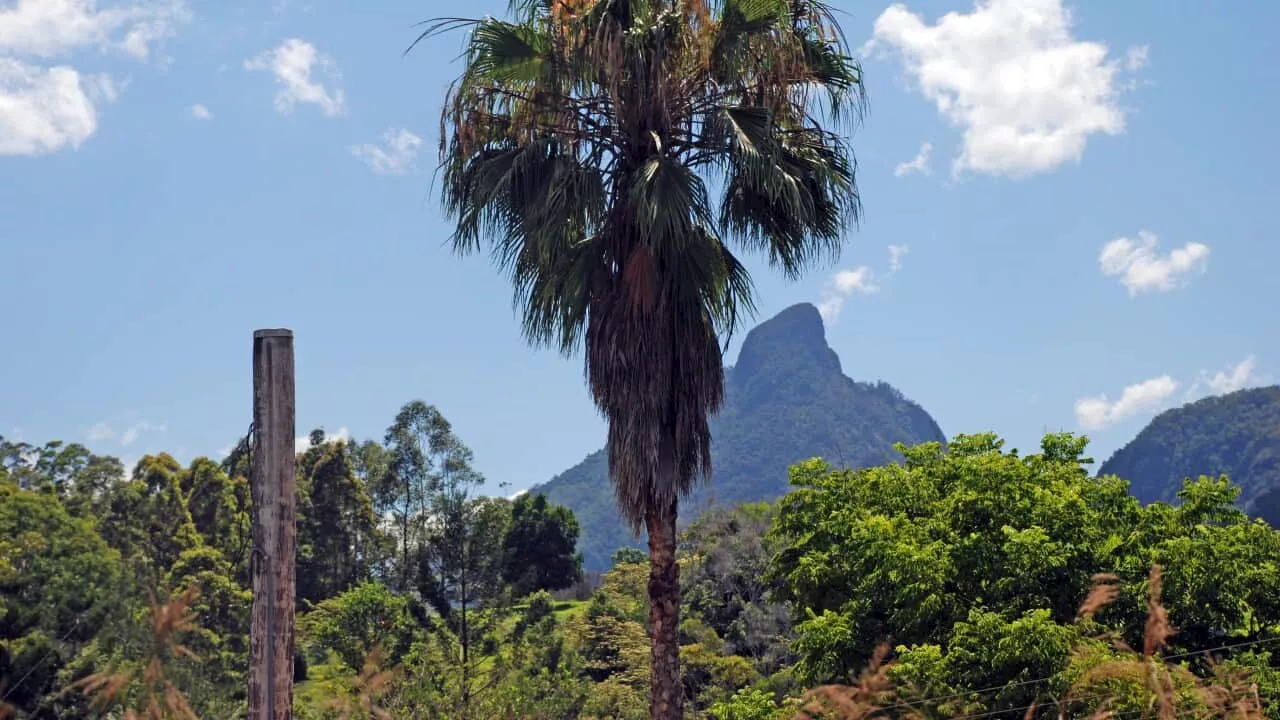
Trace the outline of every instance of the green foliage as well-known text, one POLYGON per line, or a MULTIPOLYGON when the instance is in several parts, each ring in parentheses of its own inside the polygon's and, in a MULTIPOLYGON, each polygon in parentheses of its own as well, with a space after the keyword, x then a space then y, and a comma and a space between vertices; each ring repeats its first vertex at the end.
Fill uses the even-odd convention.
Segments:
POLYGON ((198 594, 190 609, 196 628, 187 644, 203 661, 202 666, 208 679, 219 688, 230 690, 233 697, 243 699, 242 673, 248 664, 248 640, 252 594, 250 590, 239 585, 235 579, 232 566, 219 550, 205 545, 182 552, 169 573, 165 586, 179 591, 194 587, 198 594))
POLYGON ((531 495, 526 493, 515 500, 511 508, 511 523, 503 542, 503 579, 512 586, 515 596, 524 596, 540 590, 557 590, 569 587, 581 579, 582 558, 575 550, 578 534, 578 526, 572 511, 565 507, 549 504, 544 494, 531 495))
POLYGON ((779 717, 780 707, 775 703, 773 695, 762 690, 746 689, 734 693, 728 700, 714 703, 709 707, 708 714, 712 720, 774 720, 779 717))
POLYGON ((0 680, 7 702, 20 709, 35 710, 55 687, 58 671, 92 640, 110 614, 120 573, 119 555, 104 543, 88 520, 72 517, 51 493, 44 490, 25 490, 12 483, 0 483, 0 680), (24 677, 21 687, 11 685, 24 677))
POLYGON ((1120 600, 1097 618, 1133 643, 1141 642, 1146 616, 1146 575, 1153 563, 1165 566, 1164 603, 1179 625, 1173 648, 1191 652, 1245 639, 1269 638, 1280 618, 1279 533, 1247 520, 1232 504, 1236 491, 1223 481, 1204 480, 1186 485, 1179 509, 1160 504, 1141 509, 1118 477, 1090 477, 1084 470, 1084 440, 1070 435, 1047 435, 1040 454, 1019 458, 992 435, 958 436, 945 452, 936 442, 903 449, 907 463, 858 471, 835 470, 817 459, 796 465, 791 476, 797 491, 782 500, 772 538, 783 546, 772 565, 780 597, 792 603, 797 623, 798 672, 806 682, 847 681, 866 661, 878 641, 892 637, 900 654, 894 677, 928 695, 947 695, 991 687, 993 691, 957 697, 943 712, 979 713, 1027 706, 1043 694, 1066 691, 1071 650, 1086 639, 1076 624, 1077 611, 1096 573, 1114 573, 1128 582, 1120 600))
POLYGON ((767 534, 773 523, 774 506, 758 503, 739 506, 731 510, 714 509, 698 519, 684 533, 681 548, 688 560, 682 576, 684 614, 703 622, 716 637, 722 639, 729 654, 747 657, 765 674, 772 674, 791 664, 795 658, 789 647, 792 633, 788 607, 773 598, 767 576, 770 562, 777 548, 767 534))
POLYGON ((329 652, 335 653, 351 672, 362 669, 366 656, 376 648, 381 648, 391 662, 397 661, 407 653, 414 638, 415 624, 410 615, 408 598, 394 593, 383 584, 370 582, 358 585, 336 596, 320 602, 300 623, 300 631, 313 664, 323 663, 329 652))
POLYGON ((649 560, 647 553, 635 547, 626 546, 618 549, 611 555, 609 563, 610 567, 612 567, 623 564, 646 564, 649 560))
MULTIPOLYGON (((794 492, 780 502, 711 510, 689 525, 679 542, 683 599, 679 637, 683 693, 690 716, 704 720, 790 720, 813 683, 850 680, 883 638, 894 640, 894 663, 886 672, 906 701, 938 719, 1000 712, 1022 718, 1027 704, 1065 698, 1067 716, 1093 714, 1104 697, 1114 712, 1137 714, 1160 699, 1151 678, 1168 678, 1177 712, 1196 717, 1225 717, 1221 697, 1258 695, 1268 718, 1280 719, 1280 533, 1240 511, 1239 488, 1217 475, 1184 482, 1174 504, 1139 505, 1115 476, 1089 477, 1083 437, 1046 435, 1038 454, 1021 458, 988 434, 901 448, 905 462, 856 471, 807 460, 793 467, 794 492), (1164 649, 1176 663, 1145 658, 1151 565, 1161 565, 1160 600, 1176 630, 1164 649), (1081 617, 1079 608, 1097 573, 1114 573, 1121 581, 1114 601, 1081 617), (1213 664, 1195 651, 1222 646, 1213 664)), ((429 472, 421 545, 410 548, 421 576, 439 584, 443 607, 434 608, 395 588, 397 555, 363 512, 385 448, 376 443, 317 442, 299 457, 300 587, 309 582, 314 601, 299 603, 296 718, 333 720, 365 699, 396 717, 611 719, 649 717, 649 565, 643 552, 625 549, 587 602, 558 602, 544 589, 511 606, 502 572, 522 522, 530 539, 549 526, 564 560, 571 515, 531 495, 516 502, 471 496, 441 472, 429 472)), ((23 719, 66 720, 98 716, 75 687, 87 679, 124 677, 122 703, 138 708, 147 702, 146 671, 155 657, 201 718, 243 717, 250 601, 245 561, 247 485, 204 458, 182 468, 165 454, 143 458, 130 477, 101 475, 120 464, 54 443, 18 451, 0 443, 0 547, 0 684, 23 719), (182 602, 191 626, 171 618, 163 639, 148 605, 152 597, 182 602), (175 641, 194 652, 198 661, 174 650, 175 641)))
MULTIPOLYGON (((334 596, 371 577, 373 567, 380 557, 380 541, 372 501, 366 487, 356 478, 347 442, 339 441, 313 443, 298 462, 299 514, 297 541, 298 598, 314 603, 334 596)), ((323 430, 316 439, 323 439, 323 430)))

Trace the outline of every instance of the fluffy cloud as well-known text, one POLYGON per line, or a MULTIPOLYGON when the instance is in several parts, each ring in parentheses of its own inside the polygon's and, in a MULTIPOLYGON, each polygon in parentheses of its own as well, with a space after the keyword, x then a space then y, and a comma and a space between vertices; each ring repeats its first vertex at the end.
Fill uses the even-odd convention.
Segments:
POLYGON ((201 104, 196 104, 191 107, 191 116, 197 119, 207 120, 212 119, 213 116, 210 110, 205 106, 201 104))
POLYGON ((346 108, 344 93, 341 88, 329 89, 324 83, 313 78, 313 71, 323 72, 332 82, 340 78, 334 61, 328 56, 319 52, 313 44, 296 38, 286 40, 276 48, 245 61, 244 68, 250 71, 268 71, 272 73, 279 88, 275 100, 275 106, 279 112, 287 114, 298 104, 312 104, 318 106, 326 116, 332 117, 342 115, 346 108))
POLYGON ((1176 391, 1179 386, 1178 382, 1167 374, 1124 387, 1119 399, 1111 402, 1105 394, 1078 399, 1075 404, 1076 423, 1085 430, 1101 429, 1138 414, 1148 412, 1163 405, 1176 391))
POLYGON ((353 155, 363 160, 375 174, 401 175, 412 169, 414 161, 420 151, 423 142, 422 138, 408 130, 390 128, 383 134, 382 145, 370 144, 354 145, 348 149, 353 155))
POLYGON ((173 35, 178 25, 189 19, 189 12, 184 3, 177 0, 164 0, 157 2, 121 2, 99 10, 96 0, 18 0, 14 5, 0 9, 0 53, 45 58, 57 56, 85 47, 120 50, 140 59, 148 59, 155 43, 173 35))
POLYGON ((1189 273, 1206 271, 1210 252, 1209 246, 1199 243, 1190 242, 1162 256, 1158 251, 1158 237, 1149 231, 1143 230, 1138 233, 1138 241, 1123 237, 1107 243, 1102 249, 1098 259, 1101 270, 1105 275, 1119 277, 1131 297, 1145 292, 1156 291, 1168 291, 1180 286, 1189 273))
POLYGON ((894 245, 890 244, 888 248, 890 258, 889 267, 890 274, 896 273, 901 269, 903 257, 910 251, 908 245, 894 245))
POLYGON ((1123 74, 1140 68, 1147 60, 1147 48, 1132 48, 1124 58, 1111 58, 1105 44, 1075 39, 1070 15, 1059 0, 977 0, 971 13, 949 12, 931 26, 901 3, 893 4, 877 18, 865 52, 896 52, 924 96, 935 103, 939 112, 963 131, 962 153, 953 162, 953 173, 973 172, 1018 177, 1048 171, 1065 163, 1081 160, 1088 138, 1096 133, 1119 134, 1125 129, 1125 116, 1118 99, 1125 88, 1123 74))
POLYGON ((829 281, 818 307, 820 313, 827 322, 835 323, 846 299, 853 294, 872 294, 879 291, 879 287, 876 283, 873 272, 867 266, 861 266, 854 269, 838 271, 829 281))
POLYGON ((1214 394, 1224 394, 1229 393, 1262 383, 1262 379, 1256 376, 1256 358, 1250 355, 1226 372, 1220 371, 1207 379, 1208 386, 1214 394))
MULTIPOLYGON (((1075 404, 1075 412, 1078 425, 1087 430, 1103 428, 1135 415, 1151 411, 1164 405, 1182 385, 1167 374, 1125 387, 1117 401, 1109 401, 1106 394, 1078 399, 1075 404)), ((1258 373, 1256 356, 1249 355, 1239 362, 1213 374, 1203 370, 1182 396, 1183 403, 1208 395, 1219 395, 1268 384, 1269 378, 1258 373)))
POLYGON ((1184 400, 1191 401, 1207 395, 1221 395, 1252 387, 1256 387, 1268 384, 1271 379, 1258 373, 1256 356, 1248 355, 1238 363, 1227 368, 1211 374, 1207 371, 1201 371, 1198 378, 1185 393, 1184 400))
POLYGON ((128 447, 134 444, 144 432, 164 432, 167 427, 163 424, 158 424, 143 420, 126 425, 121 431, 106 422, 100 422, 94 425, 87 433, 88 440, 94 443, 117 438, 121 447, 128 447))
POLYGON ((919 173, 927 176, 931 174, 931 170, 929 165, 932 148, 931 142, 923 142, 917 154, 912 160, 900 163, 895 168, 893 173, 896 178, 915 173, 919 173))
POLYGON ((15 4, 0 6, 0 155, 38 156, 68 148, 77 148, 97 131, 100 105, 115 100, 115 86, 108 75, 85 73, 65 61, 55 64, 48 61, 88 48, 121 52, 143 61, 151 56, 155 44, 173 34, 178 24, 187 20, 190 14, 181 0, 164 0, 157 2, 123 2, 99 10, 95 0, 17 0, 15 4))

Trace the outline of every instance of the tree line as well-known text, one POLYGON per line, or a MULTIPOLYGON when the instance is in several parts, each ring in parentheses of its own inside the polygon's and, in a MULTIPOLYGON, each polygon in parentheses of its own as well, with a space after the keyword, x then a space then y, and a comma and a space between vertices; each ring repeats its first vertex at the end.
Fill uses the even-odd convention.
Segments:
MULTIPOLYGON (((1023 456, 986 433, 905 448, 902 463, 849 471, 812 459, 792 466, 792 492, 778 502, 714 509, 681 531, 677 551, 683 590, 679 636, 681 705, 704 720, 789 720, 800 717, 1085 718, 1105 709, 1129 718, 1168 707, 1178 717, 1280 718, 1280 532, 1235 508, 1239 490, 1225 478, 1188 479, 1175 504, 1139 505, 1121 478, 1088 474, 1083 437, 1048 434, 1038 452, 1023 456), (854 704, 866 715, 839 715, 854 704), (813 708, 825 697, 830 715, 813 708)), ((510 500, 470 495, 477 482, 468 452, 430 405, 409 403, 380 443, 325 440, 319 431, 299 458, 298 627, 295 716, 303 720, 370 718, 535 718, 543 720, 638 720, 650 716, 649 559, 641 550, 621 548, 600 584, 557 592, 579 578, 571 512, 529 494, 510 500)), ((157 718, 223 718, 243 715, 249 604, 244 452, 181 466, 166 454, 145 458, 125 477, 119 462, 71 445, 4 443, 0 475, 0 696, 17 718, 94 718, 143 705, 161 683, 148 669, 163 666, 165 687, 179 688, 193 715, 161 714, 157 718)))
MULTIPOLYGON (((94 454, 84 445, 54 441, 39 447, 0 439, 0 587, 0 691, 8 704, 39 717, 75 717, 61 691, 84 675, 114 664, 138 650, 120 641, 138 629, 136 620, 147 597, 197 587, 199 600, 192 610, 202 629, 193 650, 204 659, 199 675, 216 712, 243 699, 242 671, 247 663, 251 546, 248 440, 243 438, 221 463, 201 456, 184 467, 169 454, 147 455, 127 472, 118 459, 94 454)), ((382 588, 405 600, 414 617, 425 623, 429 617, 458 641, 465 666, 477 634, 471 624, 474 611, 542 591, 566 588, 581 580, 581 558, 575 549, 579 527, 570 510, 548 503, 543 495, 522 495, 512 500, 477 495, 484 478, 472 468, 473 456, 438 409, 416 400, 403 406, 381 442, 328 439, 320 428, 310 433, 310 446, 297 458, 297 603, 304 619, 338 598, 382 588)), ((305 677, 306 655, 299 653, 299 675, 305 677)))

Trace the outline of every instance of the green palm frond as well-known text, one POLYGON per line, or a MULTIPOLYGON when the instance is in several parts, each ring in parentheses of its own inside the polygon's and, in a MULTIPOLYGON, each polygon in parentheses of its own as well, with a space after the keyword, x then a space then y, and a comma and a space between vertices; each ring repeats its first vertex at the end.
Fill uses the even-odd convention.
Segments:
POLYGON ((734 251, 760 253, 789 278, 839 254, 845 231, 861 218, 855 163, 845 126, 854 126, 866 106, 861 74, 829 6, 814 0, 512 0, 506 20, 443 18, 429 23, 423 37, 455 29, 468 30, 464 71, 449 92, 442 114, 441 165, 444 209, 454 222, 453 248, 462 255, 485 251, 513 283, 514 301, 529 341, 571 353, 582 349, 592 397, 610 422, 610 466, 625 517, 638 529, 650 508, 665 506, 710 469, 707 419, 723 400, 722 341, 754 312, 752 280, 734 251))

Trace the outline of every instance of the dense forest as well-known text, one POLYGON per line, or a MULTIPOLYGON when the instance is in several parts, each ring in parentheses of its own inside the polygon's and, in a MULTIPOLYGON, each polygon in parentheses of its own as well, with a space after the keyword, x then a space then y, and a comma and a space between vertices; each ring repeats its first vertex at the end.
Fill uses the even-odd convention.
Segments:
MULTIPOLYGON (((840 359, 827 343, 822 319, 816 307, 805 302, 786 309, 752 329, 745 338, 735 366, 725 369, 726 404, 712 420, 713 475, 700 484, 683 505, 682 514, 691 519, 714 503, 729 507, 745 502, 774 501, 787 491, 787 468, 798 459, 820 456, 846 467, 868 467, 902 459, 893 445, 945 440, 942 431, 926 411, 886 383, 856 382, 843 374, 840 359)), ((582 528, 581 546, 587 569, 606 568, 611 554, 619 547, 637 542, 620 521, 608 475, 606 452, 602 449, 534 490, 544 492, 552 501, 572 508, 582 528)))
MULTIPOLYGON (((1121 478, 1088 474, 1082 437, 1046 435, 1040 453, 1021 457, 990 434, 900 447, 900 461, 854 471, 811 459, 789 469, 790 492, 782 501, 713 509, 683 530, 679 551, 684 595, 680 635, 683 687, 690 716, 718 720, 792 718, 816 688, 853 681, 861 670, 891 656, 875 677, 886 686, 862 699, 931 717, 1082 717, 1106 703, 1114 712, 1139 714, 1159 695, 1148 681, 1144 653, 1177 659, 1165 672, 1182 718, 1226 697, 1259 697, 1273 718, 1280 715, 1280 533, 1236 509, 1239 488, 1211 477, 1187 482, 1173 504, 1140 505, 1121 478), (1155 590, 1176 633, 1151 646, 1148 599, 1155 590)), ((647 556, 622 547, 603 576, 583 576, 573 513, 535 493, 508 499, 479 497, 470 452, 434 407, 412 401, 397 415, 381 442, 328 439, 318 429, 298 459, 296 718, 647 718, 647 556)), ((220 462, 199 457, 184 468, 168 455, 147 456, 126 474, 118 461, 74 444, 2 443, 0 470, 0 695, 16 718, 92 718, 178 691, 201 719, 240 717, 244 711, 251 555, 244 442, 220 462)))

